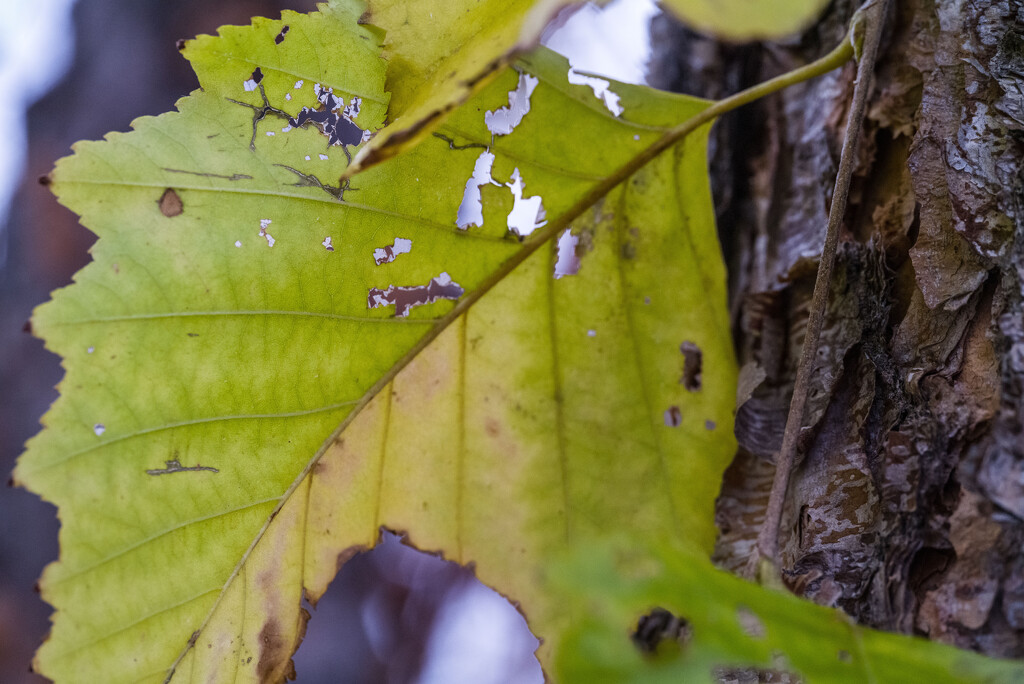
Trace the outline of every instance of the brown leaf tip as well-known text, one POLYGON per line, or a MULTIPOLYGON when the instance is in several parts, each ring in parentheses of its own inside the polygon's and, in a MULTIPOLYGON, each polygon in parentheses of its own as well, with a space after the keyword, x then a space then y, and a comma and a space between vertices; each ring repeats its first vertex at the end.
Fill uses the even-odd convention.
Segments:
POLYGON ((39 184, 43 186, 48 186, 52 184, 52 178, 48 173, 39 177, 38 180, 39 184))
POLYGON ((178 51, 183 51, 186 46, 186 40, 184 39, 179 39, 175 42, 175 46, 178 51))
POLYGON ((177 216, 183 213, 183 203, 180 197, 173 188, 167 188, 163 193, 158 201, 158 205, 162 214, 169 218, 177 216))

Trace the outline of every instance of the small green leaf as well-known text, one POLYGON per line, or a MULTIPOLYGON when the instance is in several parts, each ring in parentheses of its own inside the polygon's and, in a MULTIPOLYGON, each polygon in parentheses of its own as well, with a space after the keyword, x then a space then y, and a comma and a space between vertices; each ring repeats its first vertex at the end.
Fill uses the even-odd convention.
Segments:
POLYGON ((716 682, 718 675, 745 668, 795 673, 805 683, 894 684, 917 681, 939 684, 973 684, 1022 681, 1024 663, 1000 661, 920 639, 886 633, 858 626, 837 610, 818 606, 785 593, 760 587, 718 569, 702 553, 675 544, 648 547, 631 539, 628 543, 597 545, 576 550, 569 559, 552 564, 551 581, 569 600, 565 608, 574 618, 557 658, 556 669, 564 682, 653 684, 675 682, 716 682), (656 656, 644 657, 628 636, 640 617, 658 606, 686 620, 681 642, 663 643, 656 656))

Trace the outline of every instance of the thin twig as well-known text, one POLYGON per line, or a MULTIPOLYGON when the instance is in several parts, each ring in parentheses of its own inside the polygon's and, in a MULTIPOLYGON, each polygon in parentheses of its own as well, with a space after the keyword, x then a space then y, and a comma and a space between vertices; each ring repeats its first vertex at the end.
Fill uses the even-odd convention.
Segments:
POLYGON ((854 22, 854 40, 862 40, 851 108, 849 113, 823 248, 812 297, 804 344, 801 353, 781 448, 776 461, 776 468, 763 523, 759 533, 752 568, 762 582, 775 583, 778 579, 779 529, 791 475, 796 463, 796 452, 803 420, 811 374, 813 370, 826 308, 839 236, 839 228, 845 212, 855 158, 880 39, 887 0, 869 0, 858 12, 854 22))

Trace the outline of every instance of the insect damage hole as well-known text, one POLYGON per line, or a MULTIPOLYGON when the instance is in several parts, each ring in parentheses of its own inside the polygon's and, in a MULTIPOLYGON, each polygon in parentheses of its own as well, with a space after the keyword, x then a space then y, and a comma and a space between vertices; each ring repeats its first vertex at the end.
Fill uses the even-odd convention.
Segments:
MULTIPOLYGON (((472 226, 483 227, 483 213, 481 188, 485 185, 502 186, 491 175, 496 155, 487 148, 477 157, 472 174, 466 183, 462 200, 457 213, 456 226, 464 230, 472 226)), ((509 92, 509 105, 484 112, 484 123, 492 136, 503 136, 511 134, 531 109, 530 98, 540 79, 528 74, 520 74, 516 89, 509 92)), ((515 197, 513 209, 509 216, 508 228, 512 229, 514 223, 526 230, 521 236, 533 231, 538 215, 532 206, 534 198, 526 198, 525 203, 522 197, 523 184, 517 168, 508 186, 515 197)), ((455 147, 450 139, 448 146, 452 149, 465 149, 455 147)), ((536 201, 539 208, 539 196, 536 201)))
POLYGON ((513 195, 514 201, 513 207, 507 218, 507 227, 521 238, 529 235, 535 230, 546 225, 545 212, 541 196, 534 196, 524 197, 525 184, 518 168, 515 168, 509 183, 506 183, 513 195))
POLYGON ((662 608, 655 608, 650 613, 639 618, 635 631, 631 634, 631 638, 636 647, 645 654, 653 654, 657 652, 662 644, 667 642, 685 646, 693 637, 693 628, 691 624, 685 617, 677 616, 662 608))
POLYGON ((757 614, 747 607, 743 605, 738 605, 736 611, 736 615, 737 621, 742 631, 749 637, 753 639, 764 639, 767 634, 767 630, 764 624, 757 614))
POLYGON ((496 155, 488 151, 484 151, 478 157, 475 163, 473 173, 466 183, 462 201, 457 213, 456 226, 464 231, 471 226, 483 227, 482 186, 490 184, 501 188, 501 184, 492 179, 491 172, 496 155))
POLYGON ((272 219, 260 219, 260 226, 259 237, 265 238, 268 244, 268 247, 273 247, 276 241, 274 237, 267 230, 272 222, 272 219))
POLYGON ((579 243, 579 237, 572 234, 571 229, 566 229, 558 239, 557 246, 557 254, 553 276, 556 279, 577 274, 580 267, 580 259, 577 251, 577 247, 579 243))
MULTIPOLYGON (((333 89, 317 83, 314 87, 314 93, 320 104, 318 108, 303 107, 296 117, 289 119, 289 127, 298 128, 311 124, 319 128, 322 134, 327 137, 329 146, 348 145, 357 145, 371 138, 371 132, 360 128, 354 121, 361 109, 361 98, 355 95, 347 105, 344 99, 334 94, 333 89)), ((294 88, 300 88, 303 81, 297 81, 294 88)))
POLYGON ((509 92, 509 106, 485 112, 484 121, 489 131, 494 135, 509 135, 522 121, 526 114, 530 111, 531 105, 530 99, 534 90, 539 83, 539 79, 529 74, 520 74, 517 86, 514 90, 509 92))
POLYGON ((682 421, 682 415, 680 407, 674 405, 665 410, 664 415, 664 421, 666 426, 675 428, 680 426, 682 421))
POLYGON ((164 216, 169 218, 177 216, 183 213, 183 203, 180 197, 173 188, 166 188, 158 201, 158 205, 161 212, 164 216))
POLYGON ((598 77, 576 71, 574 67, 570 67, 567 77, 570 84, 579 85, 585 85, 591 88, 594 96, 598 98, 609 112, 618 117, 623 113, 624 109, 620 103, 620 96, 610 90, 610 81, 598 77))
POLYGON ((393 262, 399 254, 411 253, 412 240, 396 236, 393 245, 385 245, 384 247, 374 249, 373 256, 376 264, 380 265, 393 262))
POLYGON ((258 66, 252 73, 249 79, 243 82, 243 87, 246 92, 254 91, 262 81, 264 76, 260 68, 258 66))
POLYGON ((464 290, 459 284, 454 282, 447 272, 443 272, 438 276, 432 279, 427 285, 406 287, 390 285, 386 290, 371 287, 368 292, 367 304, 370 309, 383 307, 395 304, 395 317, 405 317, 412 308, 435 302, 441 299, 456 300, 464 294, 464 290))
POLYGON ((702 351, 696 344, 690 341, 684 341, 680 346, 680 350, 684 357, 683 372, 680 381, 688 391, 692 392, 700 390, 702 386, 702 351))

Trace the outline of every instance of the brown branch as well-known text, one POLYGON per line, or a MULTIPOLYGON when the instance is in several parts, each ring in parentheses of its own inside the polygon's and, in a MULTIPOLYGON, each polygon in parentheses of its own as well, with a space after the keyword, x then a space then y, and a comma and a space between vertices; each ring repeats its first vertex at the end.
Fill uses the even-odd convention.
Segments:
POLYGON ((765 514, 750 568, 762 583, 777 583, 779 579, 779 530, 792 472, 797 464, 796 453, 804 415, 811 374, 813 370, 828 299, 841 222, 845 213, 857 146, 862 126, 888 0, 870 0, 857 11, 853 35, 859 49, 857 75, 830 210, 826 235, 812 297, 804 344, 801 353, 782 443, 776 462, 776 468, 765 514))

